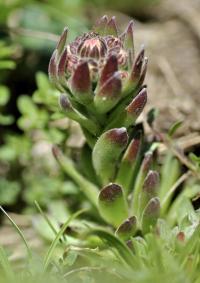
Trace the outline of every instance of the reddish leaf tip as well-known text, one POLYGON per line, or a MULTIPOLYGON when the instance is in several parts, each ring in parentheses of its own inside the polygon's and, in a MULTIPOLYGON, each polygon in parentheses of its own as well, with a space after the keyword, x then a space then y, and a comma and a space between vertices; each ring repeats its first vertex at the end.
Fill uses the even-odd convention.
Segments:
POLYGON ((108 35, 118 36, 118 32, 116 23, 116 19, 114 15, 113 17, 110 17, 112 18, 108 21, 106 31, 108 35))
POLYGON ((146 88, 143 88, 138 94, 126 108, 127 113, 137 118, 141 113, 143 111, 145 104, 146 106, 147 98, 147 92, 146 88))
POLYGON ((151 194, 154 192, 157 187, 159 183, 159 175, 157 171, 150 170, 147 175, 144 181, 143 188, 143 189, 146 193, 151 194))
POLYGON ((68 29, 66 26, 63 31, 57 44, 56 49, 57 49, 59 54, 61 54, 65 46, 67 38, 68 33, 68 29))
POLYGON ((112 183, 108 185, 103 188, 100 192, 99 196, 99 200, 105 202, 113 202, 118 198, 122 196, 122 190, 121 186, 120 186, 116 184, 112 183))
POLYGON ((126 153, 124 157, 124 161, 125 160, 131 163, 135 160, 137 156, 140 149, 141 143, 141 139, 139 138, 135 139, 133 139, 129 145, 126 153))
POLYGON ((130 217, 123 222, 119 227, 117 230, 117 233, 121 233, 120 234, 131 232, 134 226, 136 225, 137 221, 136 217, 135 216, 131 216, 133 217, 130 217))
POLYGON ((160 201, 158 197, 154 197, 156 198, 152 198, 147 205, 145 210, 145 214, 149 216, 152 215, 157 215, 159 213, 160 209, 160 201))
POLYGON ((48 70, 49 76, 52 82, 54 82, 55 78, 56 80, 57 72, 57 66, 56 61, 57 51, 56 49, 53 53, 51 58, 49 64, 48 70))
POLYGON ((62 54, 60 58, 60 60, 58 66, 58 76, 62 76, 60 77, 64 76, 67 62, 67 49, 65 49, 62 54))
POLYGON ((150 167, 152 160, 152 156, 153 156, 151 152, 147 152, 149 153, 145 153, 147 154, 145 155, 141 166, 142 166, 142 170, 145 174, 145 172, 147 173, 150 167))
POLYGON ((71 108, 71 104, 68 98, 65 94, 61 94, 59 99, 59 103, 62 110, 67 110, 71 108))
POLYGON ((116 55, 112 54, 107 60, 107 61, 103 69, 100 77, 100 81, 99 83, 100 87, 103 86, 104 83, 110 78, 118 71, 118 61, 116 55))
POLYGON ((91 89, 91 85, 90 74, 88 64, 85 60, 85 62, 79 64, 76 68, 72 77, 71 83, 72 91, 80 93, 90 93, 91 89))
POLYGON ((123 146, 127 144, 128 140, 128 135, 127 131, 125 127, 121 127, 123 128, 115 128, 110 130, 106 132, 106 135, 110 141, 120 145, 121 146, 123 146))

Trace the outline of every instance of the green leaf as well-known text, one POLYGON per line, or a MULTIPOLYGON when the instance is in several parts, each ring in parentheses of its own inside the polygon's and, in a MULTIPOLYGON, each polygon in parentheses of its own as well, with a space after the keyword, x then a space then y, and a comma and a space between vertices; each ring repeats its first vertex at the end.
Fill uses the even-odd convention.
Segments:
POLYGON ((114 248, 118 251, 119 256, 125 260, 129 265, 133 267, 137 266, 137 260, 134 255, 125 243, 124 243, 118 238, 106 230, 105 229, 97 228, 95 229, 91 229, 89 233, 91 236, 91 234, 99 236, 101 240, 103 240, 107 242, 109 246, 109 247, 114 248))
POLYGON ((181 126, 183 123, 183 121, 178 121, 173 124, 172 125, 169 130, 168 132, 168 136, 171 137, 172 137, 181 126))
POLYGON ((147 121, 151 128, 152 126, 152 125, 159 113, 158 109, 152 108, 152 110, 151 108, 147 114, 147 121))
POLYGON ((128 216, 128 206, 124 196, 122 188, 119 185, 112 183, 103 188, 100 192, 98 200, 98 206, 100 213, 105 220, 109 223, 116 227, 118 227, 128 216))
POLYGON ((115 128, 107 131, 102 134, 97 141, 94 147, 92 154, 92 158, 94 167, 97 175, 101 178, 103 185, 108 184, 106 183, 112 182, 116 171, 116 164, 122 152, 125 148, 127 144, 128 140, 128 135, 125 127, 121 128, 115 128))

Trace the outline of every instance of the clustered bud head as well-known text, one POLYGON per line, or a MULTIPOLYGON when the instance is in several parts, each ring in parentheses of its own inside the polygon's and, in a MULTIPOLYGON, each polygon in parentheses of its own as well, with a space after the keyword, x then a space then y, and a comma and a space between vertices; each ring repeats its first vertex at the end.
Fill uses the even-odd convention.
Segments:
MULTIPOLYGON (((144 47, 142 47, 138 55, 135 58, 134 41, 134 28, 133 21, 130 22, 124 32, 120 33, 116 23, 115 17, 108 18, 107 16, 103 16, 96 25, 93 30, 77 37, 71 44, 67 40, 69 29, 65 28, 55 49, 49 63, 49 76, 52 82, 61 92, 66 94, 71 105, 77 108, 85 117, 89 116, 92 120, 95 112, 97 121, 102 125, 102 131, 107 125, 107 120, 111 126, 113 121, 117 119, 121 113, 123 117, 120 124, 114 127, 128 127, 133 124, 142 111, 146 103, 147 97, 146 89, 142 90, 142 85, 145 77, 147 62, 145 55, 144 47), (124 106, 121 106, 123 100, 124 106), (117 111, 120 107, 120 113, 117 111)), ((93 136, 97 135, 97 131, 90 132, 93 136)))

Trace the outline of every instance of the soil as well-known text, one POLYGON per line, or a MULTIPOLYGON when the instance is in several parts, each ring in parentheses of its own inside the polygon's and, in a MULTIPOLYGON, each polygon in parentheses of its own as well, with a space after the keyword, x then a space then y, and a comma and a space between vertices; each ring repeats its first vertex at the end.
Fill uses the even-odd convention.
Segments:
POLYGON ((199 109, 200 105, 200 0, 184 0, 180 1, 168 0, 164 0, 146 12, 153 21, 142 23, 136 23, 136 31, 135 36, 137 42, 145 44, 149 61, 149 68, 146 80, 148 86, 149 100, 146 111, 153 107, 158 108, 160 113, 157 119, 156 125, 159 130, 165 131, 169 128, 171 124, 177 121, 183 121, 183 125, 179 131, 180 136, 200 131, 200 113, 199 109))

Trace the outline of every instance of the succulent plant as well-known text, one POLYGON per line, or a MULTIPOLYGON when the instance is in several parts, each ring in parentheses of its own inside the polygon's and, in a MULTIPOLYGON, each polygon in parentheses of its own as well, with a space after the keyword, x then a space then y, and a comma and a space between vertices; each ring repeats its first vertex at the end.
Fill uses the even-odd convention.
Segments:
POLYGON ((114 16, 110 19, 104 15, 92 31, 78 37, 71 43, 67 42, 68 29, 65 28, 50 61, 49 68, 49 75, 51 80, 61 93, 59 103, 63 114, 79 123, 86 139, 86 144, 82 149, 83 162, 87 168, 82 172, 78 172, 75 163, 61 152, 56 145, 53 149, 54 155, 63 169, 79 186, 91 202, 97 209, 104 220, 113 226, 116 230, 116 235, 125 241, 139 230, 146 234, 155 226, 160 214, 159 181, 159 174, 152 169, 153 153, 145 142, 142 128, 136 125, 136 120, 142 112, 147 101, 147 89, 143 84, 147 68, 147 62, 143 45, 137 56, 135 56, 134 45, 134 34, 133 21, 130 21, 124 32, 119 34, 114 16))

